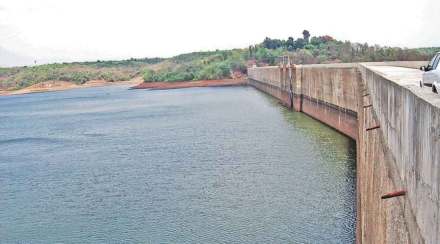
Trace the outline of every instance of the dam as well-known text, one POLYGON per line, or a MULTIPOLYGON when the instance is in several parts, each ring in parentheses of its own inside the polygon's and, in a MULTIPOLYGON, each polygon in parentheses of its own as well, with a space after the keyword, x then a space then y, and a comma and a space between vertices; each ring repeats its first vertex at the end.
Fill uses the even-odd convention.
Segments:
POLYGON ((391 62, 380 63, 296 65, 250 68, 248 86, 165 90, 129 90, 127 86, 89 88, 49 93, 38 93, 21 96, 0 97, 0 173, 0 207, 0 235, 3 242, 55 243, 59 242, 142 243, 354 243, 437 243, 439 239, 438 205, 439 121, 439 97, 428 89, 417 86, 422 73, 416 68, 424 62, 391 62))
POLYGON ((440 96, 431 92, 430 88, 418 86, 423 74, 417 69, 427 62, 399 62, 293 65, 286 62, 278 66, 248 68, 248 84, 278 99, 284 105, 296 111, 304 113, 348 136, 356 140, 357 160, 357 210, 356 243, 440 243, 440 202, 439 198, 440 144, 440 96))

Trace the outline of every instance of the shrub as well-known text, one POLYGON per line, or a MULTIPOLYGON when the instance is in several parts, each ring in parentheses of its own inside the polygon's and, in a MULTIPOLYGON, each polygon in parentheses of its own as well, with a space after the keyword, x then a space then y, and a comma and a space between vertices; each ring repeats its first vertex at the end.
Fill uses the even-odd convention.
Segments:
POLYGON ((144 82, 153 82, 157 81, 155 71, 150 69, 145 69, 147 70, 144 70, 143 74, 143 78, 144 82))

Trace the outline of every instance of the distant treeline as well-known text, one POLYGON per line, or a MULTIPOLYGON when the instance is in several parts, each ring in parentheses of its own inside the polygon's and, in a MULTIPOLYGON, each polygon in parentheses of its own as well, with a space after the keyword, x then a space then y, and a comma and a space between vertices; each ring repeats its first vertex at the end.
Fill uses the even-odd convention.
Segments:
MULTIPOLYGON (((349 41, 342 41, 336 40, 332 37, 327 35, 310 37, 310 32, 304 29, 302 38, 295 39, 291 36, 286 40, 274 39, 266 38, 261 44, 249 47, 249 52, 254 55, 257 60, 262 55, 257 55, 261 48, 265 48, 271 50, 281 50, 282 55, 287 55, 292 57, 295 63, 301 64, 324 63, 347 62, 362 62, 393 61, 398 60, 405 61, 426 60, 433 56, 435 52, 440 50, 440 48, 425 48, 411 49, 396 47, 390 47, 375 45, 370 46, 366 43, 353 43, 349 41)), ((274 61, 271 56, 268 61, 274 61)))
POLYGON ((330 36, 311 36, 310 31, 304 30, 299 38, 288 37, 286 40, 265 38, 262 43, 252 45, 247 48, 227 50, 220 50, 182 54, 171 58, 132 58, 127 60, 113 61, 80 62, 42 65, 30 67, 0 68, 0 89, 15 89, 25 87, 42 81, 59 80, 82 83, 92 80, 102 80, 113 81, 128 80, 141 75, 145 82, 168 81, 177 81, 230 78, 246 73, 247 67, 255 65, 259 66, 272 65, 276 64, 278 56, 290 56, 295 64, 328 63, 384 61, 400 60, 404 61, 419 60, 429 60, 440 49, 439 47, 410 49, 395 47, 387 47, 376 45, 370 45, 366 43, 355 43, 337 40, 330 36))
POLYGON ((396 60, 408 61, 415 60, 429 60, 440 48, 425 48, 411 49, 395 47, 384 47, 377 45, 370 46, 366 43, 363 44, 346 41, 339 41, 328 35, 320 36, 311 36, 309 31, 304 30, 300 38, 289 37, 285 40, 277 39, 273 39, 266 37, 262 43, 250 46, 246 49, 220 50, 209 52, 198 52, 180 55, 172 58, 169 60, 176 64, 158 70, 148 69, 144 70, 143 80, 147 82, 211 79, 228 78, 235 73, 246 73, 246 67, 253 65, 263 66, 276 64, 277 58, 281 56, 290 56, 295 64, 330 63, 353 62, 391 61, 396 60))

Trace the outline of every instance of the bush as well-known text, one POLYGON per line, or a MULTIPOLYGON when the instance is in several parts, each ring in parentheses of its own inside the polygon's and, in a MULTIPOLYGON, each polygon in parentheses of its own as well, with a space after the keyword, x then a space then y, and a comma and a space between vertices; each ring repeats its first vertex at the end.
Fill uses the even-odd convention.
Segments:
POLYGON ((156 75, 154 71, 154 70, 147 69, 145 70, 144 70, 143 74, 143 78, 144 82, 153 82, 157 81, 156 79, 156 75))
POLYGON ((85 72, 76 72, 72 74, 71 78, 73 78, 70 80, 76 83, 83 84, 88 81, 91 80, 89 74, 85 72))
POLYGON ((211 80, 216 79, 229 78, 230 76, 230 68, 227 63, 223 62, 219 62, 221 63, 213 63, 205 66, 196 74, 195 78, 198 80, 211 80))
POLYGON ((230 62, 229 66, 232 72, 233 71, 238 71, 244 74, 247 73, 247 68, 244 62, 244 60, 234 60, 230 62))

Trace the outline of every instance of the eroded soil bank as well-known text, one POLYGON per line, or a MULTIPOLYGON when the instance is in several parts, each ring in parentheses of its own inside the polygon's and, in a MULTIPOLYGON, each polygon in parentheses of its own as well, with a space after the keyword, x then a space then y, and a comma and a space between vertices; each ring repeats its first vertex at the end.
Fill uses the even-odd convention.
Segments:
POLYGON ((0 96, 13 95, 27 94, 32 93, 47 92, 67 90, 80 88, 95 87, 114 85, 136 85, 142 82, 141 78, 138 77, 131 80, 125 81, 119 81, 111 82, 104 80, 92 80, 80 85, 72 82, 64 81, 47 81, 38 83, 28 87, 17 90, 0 90, 0 96))
POLYGON ((115 85, 130 85, 132 89, 146 89, 159 90, 174 89, 196 87, 215 87, 234 86, 238 86, 246 84, 246 78, 234 79, 210 80, 191 81, 173 82, 156 82, 144 83, 141 77, 138 77, 128 81, 123 81, 111 82, 103 80, 92 80, 80 85, 71 82, 63 81, 51 81, 41 82, 25 88, 17 90, 0 90, 0 96, 25 94, 34 93, 45 92, 58 91, 81 88, 115 85))
POLYGON ((149 89, 158 90, 186 88, 195 87, 210 87, 233 86, 238 86, 246 84, 246 79, 225 79, 221 80, 207 80, 193 81, 171 82, 154 82, 142 83, 131 88, 135 89, 149 89))

